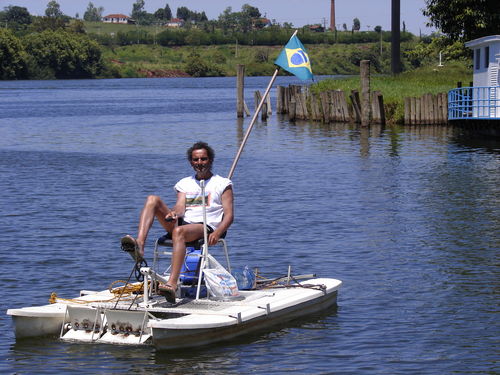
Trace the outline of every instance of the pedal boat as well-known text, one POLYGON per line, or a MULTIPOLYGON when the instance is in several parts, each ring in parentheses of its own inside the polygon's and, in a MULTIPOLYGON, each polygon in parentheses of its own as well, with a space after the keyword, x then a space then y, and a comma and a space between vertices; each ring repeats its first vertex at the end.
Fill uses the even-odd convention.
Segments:
MULTIPOLYGON (((135 265, 136 278, 142 281, 100 291, 81 291, 79 297, 74 299, 64 299, 52 296, 52 303, 40 306, 17 308, 7 310, 13 321, 16 339, 41 336, 58 336, 62 340, 78 342, 132 345, 152 345, 160 350, 201 346, 231 339, 295 319, 326 310, 336 305, 338 293, 342 281, 330 278, 318 278, 313 275, 292 276, 290 268, 285 276, 269 279, 257 279, 249 290, 240 290, 233 296, 216 296, 204 285, 203 274, 205 269, 224 269, 231 272, 226 240, 221 239, 218 248, 222 249, 226 259, 226 267, 222 266, 208 250, 208 246, 202 245, 200 252, 190 255, 196 257, 195 279, 190 275, 181 278, 174 303, 170 303, 158 293, 158 283, 166 283, 168 279, 168 268, 166 273, 159 273, 160 258, 164 255, 171 255, 171 251, 162 250, 173 245, 165 236, 155 241, 153 267, 135 265)), ((186 260, 183 273, 191 272, 186 260)), ((205 232, 204 243, 207 243, 205 232)))

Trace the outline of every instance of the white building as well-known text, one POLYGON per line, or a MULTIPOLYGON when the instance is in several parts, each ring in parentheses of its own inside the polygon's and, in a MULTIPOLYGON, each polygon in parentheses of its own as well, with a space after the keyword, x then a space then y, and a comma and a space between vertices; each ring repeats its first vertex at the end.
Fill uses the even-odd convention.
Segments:
POLYGON ((499 70, 500 60, 500 35, 492 35, 473 40, 465 43, 466 47, 473 49, 474 53, 473 82, 474 87, 485 86, 498 86, 500 81, 499 76, 500 68, 499 70))
POLYGON ((109 14, 111 15, 107 15, 102 18, 102 21, 106 23, 113 23, 126 24, 131 23, 131 18, 123 14, 109 14))
POLYGON ((473 64, 473 87, 472 91, 473 107, 472 117, 479 118, 500 118, 500 85, 500 35, 492 35, 473 40, 465 43, 466 47, 473 49, 474 53, 473 64))

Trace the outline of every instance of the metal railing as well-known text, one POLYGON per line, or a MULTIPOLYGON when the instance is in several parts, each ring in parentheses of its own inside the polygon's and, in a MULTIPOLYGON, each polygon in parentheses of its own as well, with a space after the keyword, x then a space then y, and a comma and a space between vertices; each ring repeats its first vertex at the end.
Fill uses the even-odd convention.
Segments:
POLYGON ((463 87, 451 90, 448 93, 448 120, 465 119, 500 119, 500 86, 490 86, 488 87, 463 87))

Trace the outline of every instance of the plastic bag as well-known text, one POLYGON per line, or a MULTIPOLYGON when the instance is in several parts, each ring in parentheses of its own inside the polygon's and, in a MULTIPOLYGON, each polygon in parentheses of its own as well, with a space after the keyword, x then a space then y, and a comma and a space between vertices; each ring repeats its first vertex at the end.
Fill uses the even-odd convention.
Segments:
POLYGON ((245 268, 239 269, 233 269, 232 272, 233 277, 236 279, 237 285, 239 290, 251 290, 255 288, 256 280, 255 273, 247 266, 243 267, 245 268))
POLYGON ((211 268, 209 269, 204 269, 204 273, 205 283, 210 295, 216 297, 239 296, 237 283, 234 277, 227 271, 223 268, 211 268))

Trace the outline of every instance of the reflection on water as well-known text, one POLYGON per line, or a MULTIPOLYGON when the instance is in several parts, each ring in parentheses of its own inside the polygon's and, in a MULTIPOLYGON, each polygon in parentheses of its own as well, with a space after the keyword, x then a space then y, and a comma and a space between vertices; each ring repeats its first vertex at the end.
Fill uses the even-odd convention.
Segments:
MULTIPOLYGON (((360 128, 353 124, 289 123, 285 117, 273 115, 268 121, 256 123, 234 175, 236 220, 227 236, 233 265, 258 267, 265 276, 284 274, 290 264, 294 273, 314 273, 343 280, 338 309, 305 320, 290 322, 234 341, 196 350, 159 352, 150 347, 126 348, 113 346, 70 344, 50 339, 14 341, 10 318, 0 315, 0 373, 38 374, 43 373, 307 373, 378 374, 495 373, 498 354, 498 252, 500 241, 500 161, 498 141, 469 139, 447 126, 360 128)), ((213 145, 216 151, 215 171, 226 175, 250 120, 235 118, 235 83, 230 79, 126 80, 0 83, 0 208, 0 228, 4 241, 4 255, 1 259, 4 308, 44 304, 54 290, 61 297, 74 297, 80 289, 103 289, 130 273, 129 259, 119 251, 119 237, 135 231, 140 210, 147 194, 159 194, 169 203, 175 202, 173 183, 192 172, 184 157, 186 148, 199 138, 213 145)), ((249 92, 266 86, 267 78, 248 78, 249 92)), ((154 226, 147 246, 150 257, 153 240, 163 232, 154 226)))

